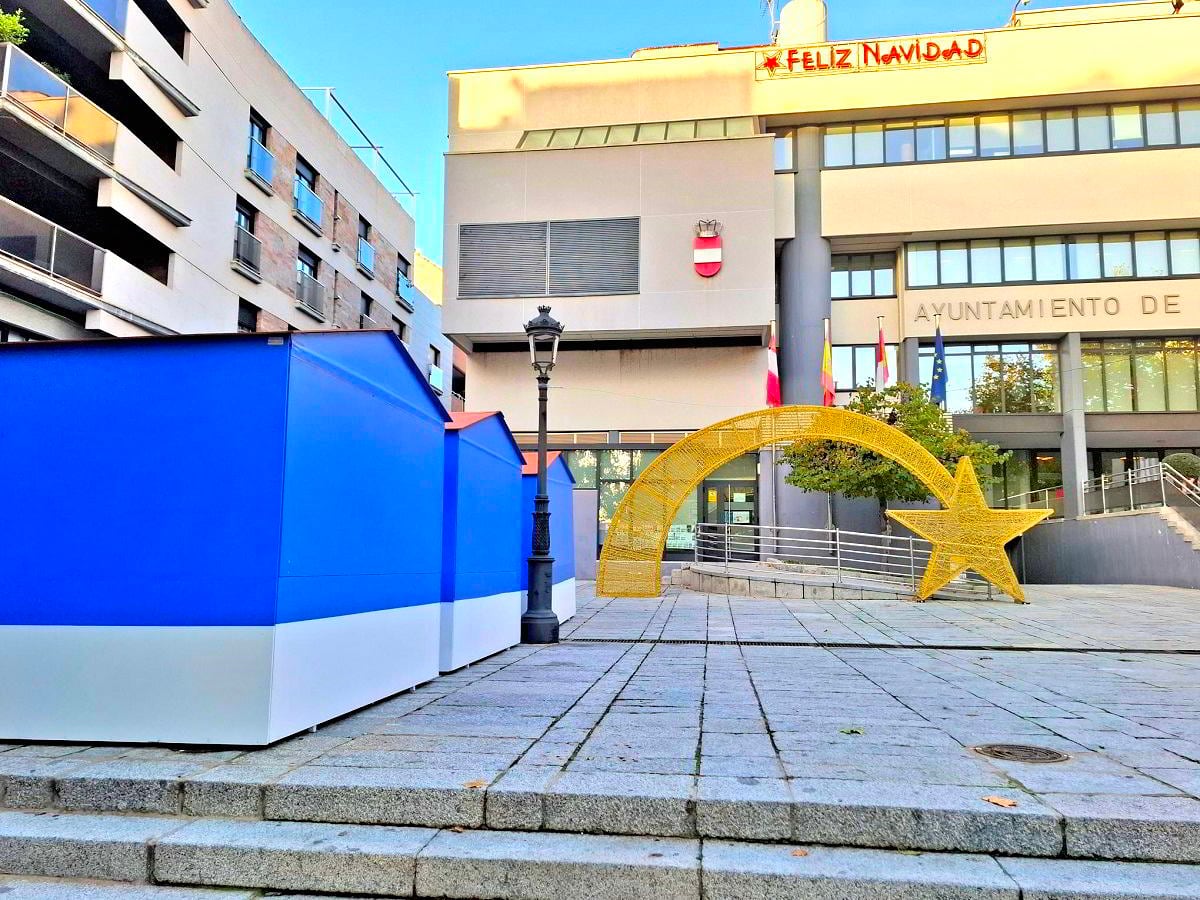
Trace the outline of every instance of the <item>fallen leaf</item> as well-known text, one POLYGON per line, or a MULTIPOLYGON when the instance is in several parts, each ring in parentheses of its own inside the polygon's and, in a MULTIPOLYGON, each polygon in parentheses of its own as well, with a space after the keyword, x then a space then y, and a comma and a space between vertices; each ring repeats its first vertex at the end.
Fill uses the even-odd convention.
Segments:
POLYGON ((479 779, 465 783, 463 787, 473 790, 481 789, 487 787, 489 783, 487 780, 479 779))
POLYGON ((462 825, 458 825, 450 827, 449 831, 456 833, 462 833, 466 830, 462 825))
POLYGON ((840 730, 840 733, 846 735, 862 735, 865 733, 863 729, 855 727, 845 728, 840 730))
POLYGON ((809 855, 809 851, 802 849, 794 849, 791 854, 794 857, 805 857, 809 855))
POLYGON ((1005 808, 1010 808, 1017 807, 1018 805, 1017 801, 998 796, 989 796, 982 798, 984 801, 997 806, 1005 808))

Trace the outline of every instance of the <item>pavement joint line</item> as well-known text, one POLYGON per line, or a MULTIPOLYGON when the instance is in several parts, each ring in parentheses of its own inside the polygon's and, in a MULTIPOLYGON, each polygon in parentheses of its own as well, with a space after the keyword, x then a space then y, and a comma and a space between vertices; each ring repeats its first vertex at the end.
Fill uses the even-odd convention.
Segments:
POLYGON ((1124 654, 1143 655, 1157 655, 1200 656, 1200 648, 1160 648, 1027 646, 1015 645, 963 644, 893 644, 863 642, 781 641, 702 639, 634 638, 580 637, 563 639, 560 643, 621 644, 652 644, 783 647, 813 648, 833 650, 844 649, 962 651, 1093 654, 1118 655, 1124 654))

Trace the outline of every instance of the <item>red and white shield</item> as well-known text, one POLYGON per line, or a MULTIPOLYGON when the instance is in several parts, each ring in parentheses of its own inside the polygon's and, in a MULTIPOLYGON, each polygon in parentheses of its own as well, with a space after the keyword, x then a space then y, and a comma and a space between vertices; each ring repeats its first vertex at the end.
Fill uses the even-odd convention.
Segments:
POLYGON ((694 261, 696 272, 701 276, 707 278, 713 277, 719 273, 722 267, 723 257, 723 242, 720 234, 699 234, 694 241, 694 261))

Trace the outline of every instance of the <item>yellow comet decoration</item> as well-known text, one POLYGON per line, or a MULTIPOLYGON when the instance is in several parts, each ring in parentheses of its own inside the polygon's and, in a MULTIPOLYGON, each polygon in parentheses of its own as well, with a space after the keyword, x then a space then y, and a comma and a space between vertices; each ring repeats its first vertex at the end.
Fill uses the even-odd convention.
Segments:
POLYGON ((955 488, 944 510, 888 511, 888 516, 934 545, 920 586, 919 597, 927 599, 968 569, 972 569, 1020 603, 1026 599, 1005 549, 1007 543, 1030 529, 1050 515, 1050 510, 996 510, 988 506, 979 485, 974 466, 967 457, 958 462, 955 488))
POLYGON ((685 501, 712 471, 750 451, 782 443, 825 440, 861 446, 903 466, 922 482, 945 508, 937 511, 925 510, 888 513, 891 517, 935 545, 917 596, 925 600, 968 568, 974 570, 1021 603, 1025 597, 1004 551, 1005 544, 1034 526, 1050 514, 1048 510, 994 510, 987 507, 970 459, 959 460, 956 477, 919 443, 898 429, 871 417, 839 408, 789 406, 751 412, 707 427, 678 442, 654 460, 631 486, 613 516, 599 565, 597 591, 601 596, 657 597, 661 590, 661 559, 669 527, 685 501))

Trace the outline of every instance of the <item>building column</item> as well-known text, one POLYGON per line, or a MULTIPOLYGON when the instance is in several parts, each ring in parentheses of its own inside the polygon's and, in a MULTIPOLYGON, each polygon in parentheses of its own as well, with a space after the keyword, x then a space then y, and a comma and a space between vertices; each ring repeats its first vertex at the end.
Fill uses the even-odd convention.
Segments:
POLYGON ((920 343, 919 338, 910 337, 902 339, 899 350, 899 380, 905 383, 920 386, 920 343))
MULTIPOLYGON (((799 128, 795 135, 795 238, 785 244, 781 254, 779 294, 779 361, 782 396, 784 404, 821 405, 823 393, 820 382, 824 337, 824 320, 831 316, 831 254, 829 242, 822 235, 821 192, 822 137, 820 127, 799 128)), ((829 502, 826 495, 802 492, 785 486, 778 492, 777 523, 782 526, 824 528, 829 524, 829 502)))
POLYGON ((1089 478, 1086 431, 1083 368, 1080 333, 1068 333, 1060 344, 1061 397, 1063 420, 1061 456, 1064 490, 1064 517, 1076 518, 1084 513, 1082 483, 1089 478))

